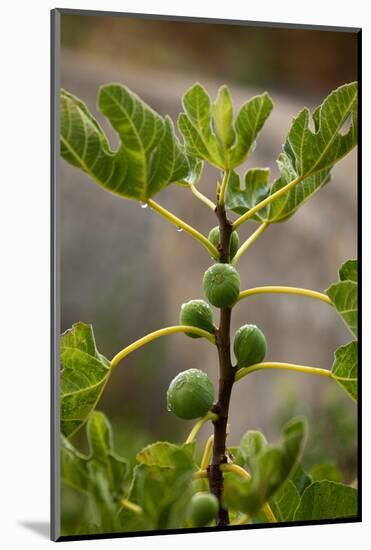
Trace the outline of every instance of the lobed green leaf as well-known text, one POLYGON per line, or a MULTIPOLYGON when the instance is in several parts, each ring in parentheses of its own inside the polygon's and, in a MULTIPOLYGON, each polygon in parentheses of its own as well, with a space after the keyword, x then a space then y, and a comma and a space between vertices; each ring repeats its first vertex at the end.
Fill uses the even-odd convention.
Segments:
POLYGON ((177 468, 186 468, 191 467, 196 468, 196 464, 194 458, 195 446, 194 442, 181 445, 177 445, 166 442, 156 442, 156 443, 149 445, 144 448, 137 454, 136 458, 139 463, 150 465, 157 465, 162 467, 177 468))
POLYGON ((217 97, 213 105, 213 124, 215 133, 221 144, 225 152, 227 150, 235 143, 236 135, 233 123, 233 106, 230 92, 227 86, 221 86, 218 91, 217 97))
MULTIPOLYGON (((328 169, 325 169, 307 177, 289 191, 276 199, 266 209, 266 213, 261 215, 262 221, 268 221, 271 223, 283 222, 289 218, 308 200, 321 188, 330 181, 330 173, 328 169)), ((271 187, 270 194, 275 193, 292 181, 296 179, 297 176, 294 172, 291 177, 283 171, 288 167, 283 168, 288 162, 288 158, 285 154, 281 154, 277 162, 281 172, 281 177, 276 180, 271 187)))
POLYGON ((224 170, 230 170, 243 162, 251 151, 255 143, 256 138, 263 126, 273 107, 272 101, 267 93, 254 97, 242 106, 234 122, 233 119, 233 107, 230 93, 227 87, 223 85, 219 90, 213 106, 207 92, 198 82, 183 95, 183 104, 184 112, 179 115, 178 122, 179 129, 183 136, 187 150, 190 154, 206 161, 224 170))
POLYGON ((322 520, 340 518, 349 518, 357 516, 357 490, 349 486, 331 481, 315 481, 304 491, 294 516, 294 521, 322 520))
POLYGON ((270 505, 275 516, 278 522, 285 522, 292 521, 294 517, 295 512, 300 501, 300 494, 295 485, 291 480, 288 480, 283 486, 271 500, 270 505))
POLYGON ((301 495, 307 486, 309 486, 312 482, 312 477, 305 471, 300 463, 299 463, 294 470, 291 476, 290 475, 290 480, 293 482, 299 493, 301 495))
MULTIPOLYGON (((352 334, 357 338, 358 332, 358 264, 357 260, 348 260, 339 268, 339 281, 333 284, 325 291, 331 300, 336 310, 352 334)), ((358 390, 358 344, 356 340, 348 344, 337 349, 332 367, 332 376, 341 387, 355 400, 357 400, 358 390)))
MULTIPOLYGON (((275 193, 293 181, 298 180, 297 184, 288 191, 273 201, 264 209, 256 213, 252 218, 256 221, 274 223, 282 222, 292 216, 298 209, 302 205, 321 188, 330 181, 330 173, 332 166, 350 152, 357 142, 357 83, 346 84, 333 91, 313 113, 314 132, 309 128, 310 116, 308 109, 304 108, 293 121, 284 146, 284 150, 279 157, 277 162, 280 174, 279 178, 272 184, 268 185, 267 177, 261 173, 258 181, 250 182, 246 173, 244 190, 234 181, 234 191, 230 189, 227 204, 228 208, 241 215, 246 213, 263 199, 275 193), (342 128, 349 118, 351 127, 343 134, 342 128)), ((258 174, 261 169, 254 169, 258 174)))
POLYGON ((245 161, 249 153, 253 150, 257 136, 271 112, 273 108, 273 104, 269 94, 266 92, 253 98, 242 106, 236 118, 235 125, 237 137, 235 145, 231 149, 229 155, 230 159, 227 168, 233 168, 245 161))
MULTIPOLYGON (((117 151, 112 151, 102 129, 82 101, 64 90, 61 91, 61 155, 66 161, 82 170, 94 180, 108 190, 126 198, 145 201, 155 195, 171 183, 192 180, 195 176, 195 161, 191 160, 175 136, 173 124, 169 117, 162 118, 126 87, 113 83, 100 87, 98 99, 99 110, 107 117, 120 139, 120 143, 117 151)), ((196 174, 202 168, 197 164, 196 174)))
POLYGON ((236 463, 242 467, 250 471, 254 470, 256 466, 257 457, 263 452, 267 449, 268 445, 267 441, 265 437, 262 433, 258 431, 251 430, 246 432, 242 438, 239 445, 236 456, 236 463))
POLYGON ((332 368, 332 374, 337 383, 349 394, 352 399, 356 401, 358 396, 358 341, 354 341, 337 349, 335 353, 335 359, 332 368))
POLYGON ((278 160, 278 167, 280 171, 280 178, 273 184, 271 192, 272 194, 295 179, 300 178, 300 182, 283 196, 273 202, 270 206, 266 221, 274 222, 283 221, 295 213, 299 207, 330 180, 330 171, 334 164, 350 152, 357 142, 357 83, 346 84, 333 91, 313 113, 314 132, 309 127, 310 114, 308 109, 304 108, 293 121, 283 151, 278 160), (345 134, 341 134, 341 129, 349 117, 351 121, 350 128, 345 134))
POLYGON ((351 281, 358 283, 358 262, 356 259, 352 259, 347 261, 340 267, 339 272, 339 279, 342 281, 350 280, 351 281))
POLYGON ((188 161, 189 167, 188 174, 182 179, 180 179, 174 183, 179 186, 187 187, 191 185, 195 185, 199 182, 202 172, 204 163, 200 160, 195 157, 188 156, 188 161))
MULTIPOLYGON (((257 168, 247 170, 244 179, 244 188, 242 189, 240 185, 240 177, 235 171, 231 171, 229 178, 225 201, 225 205, 227 209, 231 210, 237 214, 242 215, 268 196, 270 192, 269 177, 269 169, 257 168)), ((266 214, 266 209, 263 209, 250 218, 256 221, 263 221, 266 214)))
POLYGON ((298 176, 305 176, 333 166, 339 160, 343 157, 355 146, 357 139, 357 82, 341 86, 333 91, 313 113, 314 132, 309 127, 310 114, 308 109, 304 108, 294 120, 285 145, 285 151, 291 159, 294 168, 298 176), (344 134, 340 131, 349 117, 351 121, 349 129, 344 134))
POLYGON ((63 483, 81 492, 88 492, 89 484, 88 460, 86 456, 80 453, 75 448, 66 437, 62 435, 61 438, 61 479, 63 483))
POLYGON ((332 285, 325 291, 331 300, 336 310, 339 314, 348 328, 355 337, 357 337, 358 329, 358 284, 352 281, 341 281, 332 285))
MULTIPOLYGON (((301 496, 304 491, 313 481, 312 477, 306 473, 300 463, 294 468, 293 472, 287 480, 269 500, 269 504, 277 520, 281 522, 285 522, 292 521, 301 496)), ((268 521, 264 512, 260 510, 260 512, 251 517, 253 523, 267 523, 268 521)))
POLYGON ((61 477, 64 482, 70 486, 82 492, 91 492, 92 488, 97 478, 101 476, 107 481, 110 494, 114 496, 120 496, 123 492, 123 483, 128 471, 128 464, 126 460, 118 456, 114 451, 112 430, 107 418, 102 412, 94 411, 90 417, 87 426, 87 435, 89 446, 89 455, 84 455, 75 448, 66 437, 62 435, 61 444, 61 477))
POLYGON ((186 520, 187 506, 193 491, 191 482, 193 474, 193 468, 190 464, 176 467, 168 467, 142 463, 135 466, 132 486, 129 495, 129 499, 133 502, 141 506, 143 513, 143 520, 146 525, 146 529, 165 529, 178 528, 186 520))
POLYGON ((339 271, 339 277, 340 281, 333 284, 325 291, 331 300, 335 308, 352 334, 357 338, 358 330, 358 293, 357 270, 357 260, 350 260, 342 265, 339 271), (350 279, 346 279, 349 275, 350 279))
POLYGON ((110 493, 115 497, 119 497, 123 492, 123 483, 128 472, 128 462, 116 454, 114 450, 112 428, 106 417, 102 412, 94 411, 90 417, 87 426, 87 433, 90 450, 89 465, 96 472, 102 474, 107 481, 110 493))
POLYGON ((341 482, 343 477, 341 472, 334 462, 328 461, 329 462, 324 462, 316 465, 310 470, 313 481, 322 481, 324 480, 336 482, 341 482))
POLYGON ((300 459, 306 437, 306 422, 301 418, 291 420, 284 428, 281 444, 273 446, 267 446, 264 439, 255 432, 250 438, 245 437, 245 448, 242 452, 246 453, 249 461, 253 466, 250 480, 242 480, 233 474, 226 476, 225 484, 224 499, 226 506, 252 515, 258 514, 262 508, 290 477, 300 459))
POLYGON ((60 343, 60 357, 62 369, 60 375, 61 423, 61 433, 68 437, 77 431, 85 422, 95 407, 109 378, 111 370, 110 362, 97 351, 92 326, 81 322, 74 325, 61 336, 60 343))
POLYGON ((61 444, 61 478, 62 482, 87 496, 86 519, 80 527, 81 534, 122 530, 122 524, 117 518, 120 511, 119 500, 124 496, 124 481, 128 472, 128 462, 123 458, 118 456, 114 450, 111 426, 103 413, 95 411, 90 417, 87 426, 87 433, 89 445, 89 455, 84 455, 76 450, 67 438, 62 435, 61 444))

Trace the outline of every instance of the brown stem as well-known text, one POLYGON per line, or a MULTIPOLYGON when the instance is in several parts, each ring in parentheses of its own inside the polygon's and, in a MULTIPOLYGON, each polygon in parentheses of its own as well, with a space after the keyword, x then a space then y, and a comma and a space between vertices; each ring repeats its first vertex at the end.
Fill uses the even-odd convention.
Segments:
MULTIPOLYGON (((217 526, 224 526, 229 524, 229 517, 228 512, 222 505, 223 483, 223 474, 220 469, 220 464, 227 462, 226 451, 226 442, 228 417, 230 398, 234 380, 234 371, 231 360, 230 347, 230 334, 231 308, 220 309, 220 322, 219 327, 216 333, 216 343, 218 351, 219 361, 219 387, 218 400, 213 409, 218 415, 218 419, 213 422, 214 426, 214 438, 212 460, 208 470, 208 474, 210 490, 219 500, 219 510, 217 520, 217 526)), ((218 248, 220 255, 220 262, 224 263, 228 263, 230 259, 229 251, 232 226, 226 215, 225 208, 219 205, 216 208, 216 214, 219 220, 220 240, 218 248)))

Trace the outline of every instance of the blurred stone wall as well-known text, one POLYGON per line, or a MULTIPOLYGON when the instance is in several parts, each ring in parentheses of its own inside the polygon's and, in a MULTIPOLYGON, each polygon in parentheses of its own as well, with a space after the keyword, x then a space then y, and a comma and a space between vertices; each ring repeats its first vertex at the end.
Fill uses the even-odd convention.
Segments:
MULTIPOLYGON (((180 305, 191 298, 203 298, 201 282, 203 273, 212 262, 205 250, 186 234, 181 232, 148 208, 142 209, 138 203, 120 199, 97 186, 84 174, 61 161, 62 328, 66 329, 77 319, 93 323, 99 348, 108 358, 133 340, 155 329, 177 323, 180 305)), ((285 223, 271 226, 249 250, 239 263, 242 288, 273 284, 291 285, 323 290, 337 277, 337 269, 343 261, 356 255, 356 155, 352 152, 333 172, 333 180, 285 223)), ((175 335, 152 343, 146 352, 141 350, 129 356, 114 374, 102 403, 113 415, 122 416, 122 421, 133 422, 136 410, 132 400, 146 403, 147 411, 145 419, 154 439, 161 436, 170 421, 165 402, 167 384, 177 372, 191 367, 202 368, 217 383, 217 354, 208 342, 175 335), (145 375, 154 371, 157 376, 147 384, 145 375)), ((237 306, 233 315, 233 331, 245 323, 254 323, 263 329, 269 345, 268 360, 293 362, 330 369, 334 349, 350 340, 348 333, 332 309, 323 303, 292 296, 259 296, 244 301, 237 306)), ((112 64, 62 50, 62 86, 85 101, 101 123, 113 146, 118 141, 106 121, 97 111, 95 104, 99 84, 117 80, 127 85, 161 114, 170 114, 174 121, 181 110, 181 94, 198 79, 213 96, 223 81, 205 81, 201 75, 163 74, 158 71, 137 72, 123 62, 112 64)), ((273 436, 271 427, 279 402, 279 381, 291 380, 306 403, 314 403, 331 382, 289 372, 258 372, 236 384, 231 410, 231 442, 235 442, 247 428, 261 428, 273 436)), ((275 162, 293 117, 303 106, 301 100, 271 91, 275 107, 246 166, 268 166, 276 176, 275 162)), ((185 188, 170 186, 156 200, 206 234, 216 223, 214 215, 185 188)), ((239 87, 228 82, 236 107, 253 95, 262 91, 239 87)), ((199 188, 213 199, 217 172, 209 168, 204 174, 199 188)), ((244 239, 257 227, 252 221, 239 229, 240 238, 244 239)))

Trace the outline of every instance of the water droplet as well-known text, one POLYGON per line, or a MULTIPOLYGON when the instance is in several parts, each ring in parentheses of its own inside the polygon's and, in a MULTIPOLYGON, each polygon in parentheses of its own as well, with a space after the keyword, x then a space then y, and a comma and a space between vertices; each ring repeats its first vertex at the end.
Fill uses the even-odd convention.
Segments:
POLYGON ((141 202, 141 208, 144 209, 148 207, 148 204, 145 202, 141 202))
POLYGON ((184 231, 183 230, 181 227, 177 227, 177 231, 180 232, 184 231))

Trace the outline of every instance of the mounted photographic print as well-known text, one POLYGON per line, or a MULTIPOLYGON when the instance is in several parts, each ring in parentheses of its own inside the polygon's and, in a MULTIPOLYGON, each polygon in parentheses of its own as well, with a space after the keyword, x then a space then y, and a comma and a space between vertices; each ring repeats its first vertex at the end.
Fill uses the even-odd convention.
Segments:
POLYGON ((360 418, 358 406, 358 206, 361 176, 357 173, 358 102, 361 29, 218 20, 57 9, 52 16, 52 539, 61 540, 167 534, 360 521, 360 418))

